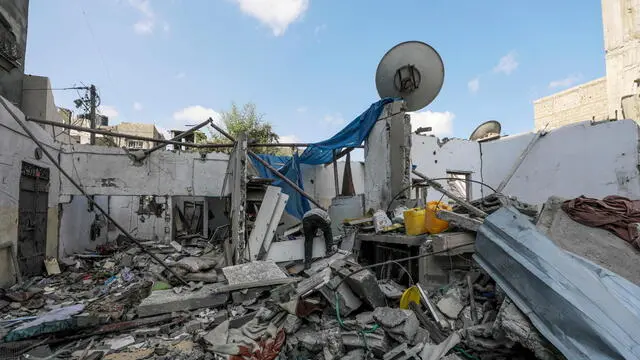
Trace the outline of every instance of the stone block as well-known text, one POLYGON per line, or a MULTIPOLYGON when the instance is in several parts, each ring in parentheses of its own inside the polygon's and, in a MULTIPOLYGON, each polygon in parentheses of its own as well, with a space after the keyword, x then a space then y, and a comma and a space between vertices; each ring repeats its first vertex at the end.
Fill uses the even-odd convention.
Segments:
POLYGON ((364 336, 364 340, 360 332, 355 331, 345 332, 342 333, 342 341, 346 351, 350 351, 360 349, 370 349, 375 357, 376 358, 382 358, 384 354, 390 350, 390 346, 389 341, 383 331, 380 329, 372 333, 366 333, 364 336))
POLYGON ((343 281, 338 287, 337 285, 342 280, 338 277, 334 275, 329 282, 329 283, 320 288, 320 292, 335 309, 336 303, 336 292, 338 295, 339 308, 341 316, 347 316, 352 312, 360 307, 362 303, 347 284, 343 281))
POLYGON ((137 311, 139 317, 145 317, 180 311, 185 311, 218 306, 225 304, 228 299, 228 293, 215 293, 215 289, 220 285, 217 284, 203 286, 201 289, 191 292, 184 292, 177 294, 172 290, 161 290, 152 292, 151 295, 143 300, 138 307, 137 311))
POLYGON ((445 315, 451 319, 457 319, 460 313, 464 307, 460 300, 451 294, 446 294, 436 305, 441 312, 445 315))

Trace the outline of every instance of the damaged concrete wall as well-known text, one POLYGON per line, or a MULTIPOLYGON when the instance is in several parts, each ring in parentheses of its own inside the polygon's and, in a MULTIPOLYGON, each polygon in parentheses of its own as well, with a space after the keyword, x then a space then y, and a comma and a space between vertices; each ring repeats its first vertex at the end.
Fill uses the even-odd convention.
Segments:
MULTIPOLYGON (((203 159, 199 153, 186 152, 157 151, 150 154, 148 158, 140 162, 134 161, 124 149, 118 148, 74 144, 63 146, 64 151, 61 155, 61 163, 64 169, 78 181, 89 194, 133 196, 145 195, 192 196, 220 196, 228 161, 228 155, 219 153, 208 153, 203 159)), ((78 190, 70 183, 66 179, 62 179, 61 193, 78 196, 78 190)))
MULTIPOLYGON (((314 196, 323 206, 328 207, 331 203, 331 201, 336 195, 333 164, 327 166, 321 165, 316 166, 302 165, 301 169, 303 180, 303 184, 305 191, 314 196)), ((364 162, 351 161, 351 168, 354 187, 356 194, 360 194, 364 193, 364 162)), ((339 185, 341 191, 343 181, 345 162, 337 162, 339 185)))
MULTIPOLYGON (((553 195, 569 198, 585 195, 599 198, 614 194, 636 199, 640 199, 640 175, 638 169, 639 127, 631 120, 592 124, 588 122, 573 124, 556 129, 539 139, 503 191, 507 195, 517 196, 522 201, 540 205, 553 195)), ((446 177, 448 172, 469 172, 470 179, 483 182, 495 188, 501 183, 536 133, 526 133, 481 143, 460 139, 453 139, 441 144, 436 137, 413 135, 412 161, 419 171, 430 177, 446 177)), ((478 184, 471 184, 471 198, 475 199, 491 194, 491 190, 478 184)), ((439 200, 442 194, 432 189, 428 194, 428 200, 439 200)))
MULTIPOLYGON (((90 205, 88 200, 83 196, 71 196, 69 202, 60 204, 60 238, 58 256, 62 258, 71 256, 75 253, 80 253, 86 250, 93 250, 98 245, 106 243, 108 239, 107 234, 107 222, 103 215, 96 209, 90 205)), ((108 196, 95 196, 94 201, 99 205, 105 209, 109 208, 108 196)))
MULTIPOLYGON (((451 172, 458 173, 468 173, 470 180, 482 181, 482 168, 480 158, 480 148, 477 142, 460 139, 452 139, 442 144, 436 136, 428 136, 412 134, 412 163, 417 167, 415 169, 431 178, 447 178, 451 172)), ((475 183, 471 185, 471 199, 481 197, 483 190, 480 185, 475 183)), ((432 201, 436 201, 440 199, 442 194, 434 190, 427 191, 427 200, 432 201)), ((446 187, 447 181, 437 181, 441 184, 446 187)), ((415 192, 412 192, 412 196, 415 196, 415 192)))
MULTIPOLYGON (((109 214, 135 238, 142 240, 152 240, 167 243, 171 242, 171 224, 172 214, 171 197, 157 196, 149 197, 141 200, 141 196, 109 196, 109 214), (150 202, 154 206, 147 206, 150 202)), ((108 241, 114 241, 121 233, 115 226, 110 225, 108 229, 108 241)))
MULTIPOLYGON (((557 129, 540 138, 504 190, 505 194, 517 196, 520 200, 536 204, 542 204, 552 195, 571 198, 583 195, 600 198, 609 195, 619 195, 635 199, 640 199, 640 178, 638 168, 639 127, 632 119, 592 125, 588 122, 574 124, 557 129)), ((534 134, 530 133, 521 135, 507 137, 482 144, 482 165, 484 181, 495 187, 505 178, 516 160, 527 146, 534 134)))
MULTIPOLYGON (((22 163, 24 162, 50 169, 50 178, 48 192, 48 204, 46 238, 46 255, 56 257, 58 244, 58 201, 60 185, 58 171, 46 158, 35 153, 37 146, 4 108, 0 106, 0 244, 12 243, 17 250, 18 224, 21 173, 22 163)), ((58 156, 59 147, 41 127, 35 124, 27 123, 26 125, 54 156, 58 156)), ((12 283, 14 272, 6 250, 0 250, 0 284, 12 283)), ((23 114, 16 108, 10 105, 12 112, 24 119, 23 114)))

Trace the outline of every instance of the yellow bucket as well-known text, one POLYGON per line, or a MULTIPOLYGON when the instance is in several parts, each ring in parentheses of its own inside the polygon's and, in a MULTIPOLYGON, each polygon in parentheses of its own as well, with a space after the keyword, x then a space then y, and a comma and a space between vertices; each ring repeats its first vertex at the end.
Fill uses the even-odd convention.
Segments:
POLYGON ((452 208, 446 204, 438 201, 429 201, 425 213, 425 231, 431 234, 435 234, 440 233, 448 229, 449 225, 449 222, 440 219, 436 217, 437 210, 447 210, 451 212, 452 208))
POLYGON ((426 214, 425 209, 414 208, 404 211, 403 215, 406 234, 413 236, 424 234, 427 232, 426 226, 426 214))

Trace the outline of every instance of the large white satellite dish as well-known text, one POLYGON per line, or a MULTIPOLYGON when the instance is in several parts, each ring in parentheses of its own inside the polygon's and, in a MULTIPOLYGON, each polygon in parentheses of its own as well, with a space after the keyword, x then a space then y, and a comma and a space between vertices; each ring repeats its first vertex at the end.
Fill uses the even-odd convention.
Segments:
POLYGON ((423 42, 417 41, 408 41, 396 45, 385 54, 378 65, 375 78, 377 91, 381 98, 389 97, 396 98, 402 98, 405 102, 408 111, 416 111, 422 109, 433 101, 441 89, 444 81, 444 67, 442 59, 435 49, 423 42))

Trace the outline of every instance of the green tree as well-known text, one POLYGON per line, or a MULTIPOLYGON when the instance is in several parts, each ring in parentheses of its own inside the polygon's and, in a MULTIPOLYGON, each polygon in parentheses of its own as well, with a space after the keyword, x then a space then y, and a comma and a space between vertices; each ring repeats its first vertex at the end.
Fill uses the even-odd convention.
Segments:
MULTIPOLYGON (((221 120, 228 133, 235 138, 242 133, 246 133, 250 142, 255 143, 278 143, 279 137, 273 130, 271 124, 263 119, 264 114, 259 113, 254 103, 248 103, 240 107, 233 102, 229 111, 221 113, 221 120)), ((284 155, 291 155, 291 150, 275 147, 263 147, 255 148, 251 149, 257 153, 284 155)), ((218 144, 223 143, 230 143, 230 141, 216 131, 212 129, 210 142, 218 144)), ((227 148, 218 150, 229 153, 232 149, 227 148)))

